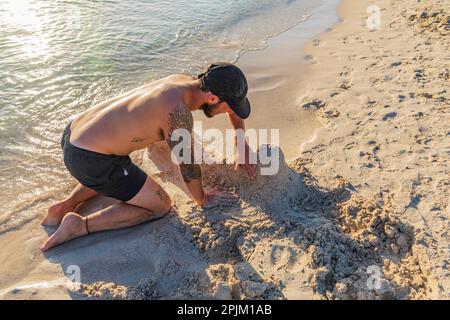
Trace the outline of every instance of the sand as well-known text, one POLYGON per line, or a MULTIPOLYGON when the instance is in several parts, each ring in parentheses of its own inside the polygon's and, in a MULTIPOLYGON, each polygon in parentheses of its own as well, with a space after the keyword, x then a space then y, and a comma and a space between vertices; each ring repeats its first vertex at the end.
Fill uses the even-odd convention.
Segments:
MULTIPOLYGON (((184 187, 176 168, 167 159, 169 150, 161 143, 133 155, 143 168, 163 185, 172 196, 175 210, 163 219, 132 228, 97 234, 70 242, 43 255, 38 249, 46 234, 36 219, 0 234, 1 255, 0 297, 4 299, 250 299, 450 299, 449 265, 448 166, 449 150, 449 62, 450 4, 443 0, 420 2, 379 0, 382 22, 380 31, 370 31, 366 26, 368 0, 345 0, 340 7, 341 22, 306 46, 307 63, 301 67, 308 81, 299 81, 295 102, 299 110, 306 109, 313 113, 320 125, 310 141, 299 141, 297 158, 291 161, 292 148, 286 152, 281 145, 279 173, 273 176, 259 176, 255 182, 250 182, 227 165, 202 165, 206 183, 237 192, 241 199, 238 206, 200 211, 183 192, 184 187), (80 283, 69 282, 74 266, 80 267, 80 283)), ((87 214, 114 200, 98 197, 78 209, 80 213, 87 214)), ((272 150, 278 146, 262 146, 272 150)))

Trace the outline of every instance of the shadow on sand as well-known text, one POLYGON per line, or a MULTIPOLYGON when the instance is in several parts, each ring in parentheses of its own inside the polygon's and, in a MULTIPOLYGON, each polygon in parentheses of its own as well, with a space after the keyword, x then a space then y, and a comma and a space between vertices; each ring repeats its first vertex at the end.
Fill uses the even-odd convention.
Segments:
MULTIPOLYGON (((235 206, 203 210, 180 203, 176 205, 177 209, 162 219, 126 229, 98 233, 66 243, 46 253, 46 258, 55 263, 59 263, 64 272, 74 265, 80 267, 82 290, 70 292, 74 299, 90 297, 151 299, 166 298, 231 298, 235 299, 250 298, 357 298, 350 289, 340 295, 335 291, 338 282, 358 282, 370 265, 381 265, 381 256, 399 260, 409 252, 413 234, 409 228, 380 213, 382 208, 352 201, 352 185, 343 182, 331 190, 323 188, 301 165, 300 160, 286 165, 282 151, 278 149, 280 159, 278 174, 269 176, 260 176, 254 181, 249 180, 229 165, 221 164, 203 166, 204 184, 235 191, 240 196, 240 203, 235 206), (386 236, 386 225, 406 236, 406 246, 393 253, 389 249, 396 240, 386 236), (129 291, 124 293, 122 287, 129 291)), ((144 164, 146 171, 157 170, 159 179, 185 189, 176 167, 164 157, 154 161, 150 169, 144 164)), ((103 197, 97 197, 80 206, 78 212, 86 215, 108 206, 116 200, 103 197)), ((395 297, 395 287, 392 283, 383 298, 395 297)), ((266 152, 273 152, 270 146, 263 146, 266 152)))

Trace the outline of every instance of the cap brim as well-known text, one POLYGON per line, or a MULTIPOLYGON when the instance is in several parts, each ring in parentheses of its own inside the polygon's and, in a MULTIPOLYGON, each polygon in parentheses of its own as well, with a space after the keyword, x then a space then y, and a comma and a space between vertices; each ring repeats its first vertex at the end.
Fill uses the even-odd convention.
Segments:
POLYGON ((241 103, 237 103, 229 104, 233 111, 239 118, 244 119, 248 118, 248 117, 250 114, 251 110, 250 103, 247 97, 241 103))

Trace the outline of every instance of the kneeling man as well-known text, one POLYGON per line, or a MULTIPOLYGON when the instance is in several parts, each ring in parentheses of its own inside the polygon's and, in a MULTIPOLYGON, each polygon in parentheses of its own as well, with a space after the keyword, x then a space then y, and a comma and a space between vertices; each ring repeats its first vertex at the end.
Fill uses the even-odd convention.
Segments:
MULTIPOLYGON (((64 162, 70 174, 78 180, 79 184, 67 198, 51 206, 46 217, 41 221, 43 225, 60 225, 56 232, 48 238, 41 248, 45 251, 64 242, 93 232, 127 227, 164 216, 171 210, 171 199, 165 190, 130 160, 129 154, 158 141, 165 140, 171 149, 179 142, 171 139, 173 132, 178 129, 184 129, 192 133, 193 119, 191 112, 202 109, 208 118, 223 113, 227 113, 234 129, 245 129, 243 120, 250 115, 250 104, 246 97, 248 88, 245 76, 238 67, 227 63, 216 63, 209 66, 197 79, 184 75, 172 75, 140 87, 128 93, 97 105, 78 115, 65 129, 61 141, 64 157, 64 162), (99 194, 114 198, 119 202, 85 217, 73 212, 78 205, 99 194)), ((215 191, 205 192, 202 186, 200 166, 192 161, 190 164, 180 164, 180 170, 187 187, 198 205, 204 207, 229 204, 237 201, 236 195, 229 192, 215 191)), ((255 177, 255 168, 249 164, 248 154, 249 150, 246 143, 245 162, 242 166, 251 179, 255 177)))

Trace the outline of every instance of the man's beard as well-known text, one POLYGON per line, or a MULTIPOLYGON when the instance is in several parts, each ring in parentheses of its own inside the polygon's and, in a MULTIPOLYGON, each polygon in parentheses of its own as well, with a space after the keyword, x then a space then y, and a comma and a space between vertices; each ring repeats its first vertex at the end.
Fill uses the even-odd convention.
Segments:
POLYGON ((204 103, 200 108, 203 110, 205 115, 209 118, 211 118, 215 116, 214 111, 218 106, 220 104, 212 104, 204 103))

